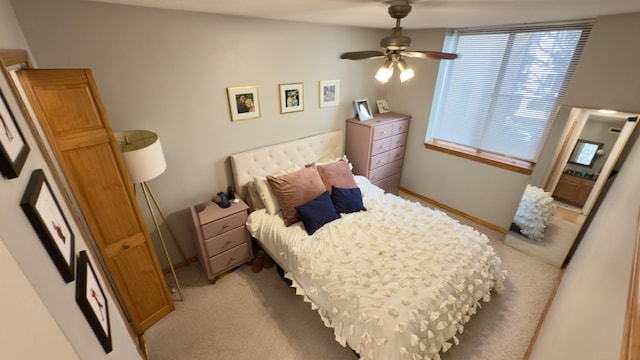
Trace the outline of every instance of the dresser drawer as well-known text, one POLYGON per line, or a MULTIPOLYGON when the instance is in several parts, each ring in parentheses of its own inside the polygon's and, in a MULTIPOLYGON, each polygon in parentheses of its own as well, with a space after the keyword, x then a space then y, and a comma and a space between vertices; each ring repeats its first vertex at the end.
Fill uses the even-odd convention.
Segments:
POLYGON ((401 133, 405 133, 408 131, 409 121, 408 119, 404 120, 398 121, 394 123, 393 122, 392 135, 396 135, 401 133))
POLYGON ((391 138, 390 137, 382 139, 372 142, 371 147, 371 155, 373 156, 389 150, 390 150, 391 142, 391 138))
POLYGON ((386 192, 397 194, 399 190, 400 179, 401 177, 401 173, 397 173, 390 176, 372 183, 381 188, 386 192))
POLYGON ((400 173, 402 168, 402 160, 397 160, 375 169, 369 172, 369 178, 374 184, 375 182, 390 176, 397 173, 400 173))
POLYGON ((248 241, 248 233, 245 226, 240 226, 213 238, 205 240, 205 244, 207 251, 209 257, 213 256, 248 241))
POLYGON ((393 149, 389 151, 388 161, 391 161, 400 160, 404 158, 405 147, 403 145, 402 147, 398 147, 393 149))
POLYGON ((374 141, 391 136, 392 134, 393 128, 393 124, 387 124, 383 125, 377 126, 373 128, 373 133, 372 140, 374 141))
POLYGON ((370 165, 369 169, 371 170, 379 167, 384 165, 388 163, 390 158, 390 156, 389 158, 390 152, 387 151, 374 156, 371 158, 370 165))
POLYGON ((391 148, 395 148, 405 146, 406 142, 406 133, 402 133, 404 134, 395 135, 391 137, 390 149, 391 148))
POLYGON ((218 235, 233 228, 239 227, 245 224, 247 216, 246 211, 241 211, 243 212, 236 213, 221 219, 202 225, 202 231, 204 240, 218 235))
POLYGON ((215 274, 219 273, 244 261, 250 259, 250 249, 248 243, 243 244, 238 246, 213 257, 209 259, 209 264, 211 269, 211 273, 215 274))

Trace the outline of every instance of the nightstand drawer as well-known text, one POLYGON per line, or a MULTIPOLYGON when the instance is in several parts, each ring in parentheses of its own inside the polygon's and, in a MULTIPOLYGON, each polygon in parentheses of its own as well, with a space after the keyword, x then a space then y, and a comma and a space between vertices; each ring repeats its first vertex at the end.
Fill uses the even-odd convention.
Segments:
POLYGON ((244 261, 250 259, 250 249, 248 243, 243 244, 222 253, 209 259, 209 263, 211 268, 212 273, 219 273, 229 268, 239 264, 244 261))
POLYGON ((371 143, 371 156, 376 155, 389 150, 390 149, 391 141, 391 137, 379 140, 378 140, 371 143))
POLYGON ((247 242, 248 238, 248 232, 244 226, 240 226, 213 238, 205 240, 205 245, 209 256, 214 256, 222 252, 230 249, 236 246, 247 242))
POLYGON ((247 217, 246 210, 238 213, 228 216, 219 220, 213 221, 202 226, 203 239, 205 239, 222 234, 222 233, 234 228, 244 225, 247 217))
POLYGON ((372 140, 374 141, 391 136, 392 134, 393 128, 393 124, 386 124, 388 125, 383 125, 374 127, 373 131, 372 140))

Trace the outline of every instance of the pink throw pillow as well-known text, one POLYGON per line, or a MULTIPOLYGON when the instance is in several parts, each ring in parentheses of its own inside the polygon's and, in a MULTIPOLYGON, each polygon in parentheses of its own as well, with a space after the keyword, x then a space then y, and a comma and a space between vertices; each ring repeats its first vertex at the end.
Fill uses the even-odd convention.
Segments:
POLYGON ((326 191, 327 191, 318 172, 316 165, 314 164, 310 166, 286 175, 274 176, 267 176, 267 179, 282 208, 285 225, 288 226, 301 220, 295 208, 308 202, 316 198, 326 191))

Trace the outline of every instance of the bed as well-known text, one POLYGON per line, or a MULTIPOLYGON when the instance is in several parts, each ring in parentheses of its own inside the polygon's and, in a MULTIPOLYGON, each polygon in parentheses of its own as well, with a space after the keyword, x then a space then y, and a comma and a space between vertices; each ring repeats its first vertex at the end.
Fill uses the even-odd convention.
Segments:
MULTIPOLYGON (((486 236, 467 226, 462 225, 443 213, 387 193, 362 176, 343 176, 349 162, 343 156, 343 132, 335 131, 232 155, 230 159, 236 190, 253 208, 246 223, 250 233, 283 270, 298 294, 316 310, 327 327, 333 328, 335 339, 343 346, 350 346, 362 359, 440 359, 440 354, 459 342, 458 336, 482 302, 490 301, 492 294, 503 291, 506 273, 486 236), (322 207, 306 209, 307 205, 326 198, 329 190, 298 207, 302 221, 289 221, 277 180, 295 178, 301 173, 315 172, 327 175, 320 177, 325 189, 331 188, 330 198, 336 208, 342 208, 338 216, 310 231, 316 219, 324 217, 322 207), (264 177, 283 203, 280 209, 273 209, 274 204, 264 197, 264 177), (340 206, 343 191, 351 195, 358 194, 361 207, 340 206), (340 177, 326 171, 340 167, 340 177), (352 184, 353 188, 345 188, 346 183, 352 184)), ((293 186, 300 186, 313 182, 306 178, 293 186)), ((306 190, 296 190, 298 196, 306 190)))
POLYGON ((554 200, 550 193, 528 183, 525 190, 516 212, 511 229, 524 235, 530 239, 537 241, 542 241, 544 237, 544 231, 555 213, 555 205, 554 200))

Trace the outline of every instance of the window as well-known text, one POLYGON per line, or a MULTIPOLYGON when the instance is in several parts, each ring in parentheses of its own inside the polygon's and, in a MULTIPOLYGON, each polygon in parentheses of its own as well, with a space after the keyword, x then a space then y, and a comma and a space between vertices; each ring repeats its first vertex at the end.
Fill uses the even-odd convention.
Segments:
POLYGON ((453 61, 441 61, 426 139, 427 143, 434 146, 445 146, 451 151, 456 151, 504 160, 517 166, 531 166, 536 162, 546 136, 551 126, 555 110, 571 77, 590 31, 591 23, 587 22, 554 24, 494 29, 464 29, 453 31, 445 40, 445 51, 458 53, 459 58, 453 61))

